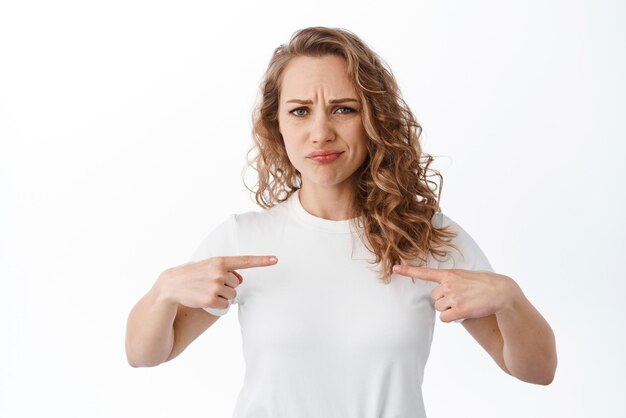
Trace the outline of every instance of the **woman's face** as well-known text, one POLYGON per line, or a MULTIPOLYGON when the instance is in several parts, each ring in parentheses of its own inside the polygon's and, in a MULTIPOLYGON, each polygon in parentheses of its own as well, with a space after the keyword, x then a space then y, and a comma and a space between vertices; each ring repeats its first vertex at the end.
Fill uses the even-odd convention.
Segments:
POLYGON ((297 57, 292 59, 283 72, 278 119, 280 129, 290 161, 301 174, 303 188, 320 186, 327 187, 353 188, 357 170, 367 157, 367 138, 361 118, 361 105, 347 73, 347 63, 343 58, 331 55, 320 57, 297 57), (317 161, 307 156, 314 151, 331 151, 341 153, 333 161, 327 162, 317 161))

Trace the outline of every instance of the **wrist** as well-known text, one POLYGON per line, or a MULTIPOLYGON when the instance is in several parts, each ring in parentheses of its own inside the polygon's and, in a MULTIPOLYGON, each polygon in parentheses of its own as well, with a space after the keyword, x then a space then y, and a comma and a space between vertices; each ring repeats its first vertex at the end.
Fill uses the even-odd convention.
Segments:
POLYGON ((155 302, 159 304, 171 306, 177 306, 177 302, 174 296, 172 291, 173 287, 171 286, 172 278, 171 273, 167 270, 159 275, 153 286, 151 290, 152 291, 155 302))
POLYGON ((519 285, 511 278, 507 276, 506 279, 506 284, 503 291, 505 295, 505 302, 502 308, 496 313, 500 317, 513 315, 517 312, 519 308, 523 303, 525 296, 522 291, 519 285))

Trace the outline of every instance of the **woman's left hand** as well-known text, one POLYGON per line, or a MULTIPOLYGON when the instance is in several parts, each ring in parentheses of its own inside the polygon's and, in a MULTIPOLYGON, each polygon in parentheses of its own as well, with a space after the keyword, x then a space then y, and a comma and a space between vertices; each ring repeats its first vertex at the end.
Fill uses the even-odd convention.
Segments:
POLYGON ((512 307, 515 301, 522 293, 521 289, 513 279, 507 276, 491 272, 483 271, 455 269, 435 269, 405 265, 395 265, 394 272, 401 275, 438 283, 431 293, 431 297, 435 300, 435 309, 441 312, 440 319, 444 322, 450 322, 461 319, 477 318, 495 314, 512 307))

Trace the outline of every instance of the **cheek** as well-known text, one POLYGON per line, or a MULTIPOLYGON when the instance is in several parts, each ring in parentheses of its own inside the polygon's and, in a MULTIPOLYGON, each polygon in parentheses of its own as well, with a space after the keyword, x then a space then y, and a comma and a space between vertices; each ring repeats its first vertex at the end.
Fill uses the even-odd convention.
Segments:
POLYGON ((294 128, 292 121, 287 120, 283 118, 279 118, 278 123, 279 130, 285 142, 287 142, 297 133, 297 129, 294 128))
POLYGON ((283 133, 283 140, 287 157, 293 166, 297 168, 300 166, 297 159, 298 153, 298 149, 293 142, 291 137, 287 136, 283 133))
POLYGON ((360 148, 359 157, 359 166, 361 166, 368 158, 368 152, 367 148, 365 144, 363 144, 361 150, 360 148))
POLYGON ((285 149, 289 160, 293 162, 295 154, 295 150, 291 147, 291 145, 289 141, 285 141, 285 149))
POLYGON ((285 148, 290 157, 298 152, 298 148, 302 148, 301 128, 292 124, 285 123, 280 130, 285 148))
POLYGON ((345 125, 345 132, 349 137, 353 138, 353 141, 361 141, 367 136, 361 117, 351 119, 349 123, 345 125))
POLYGON ((352 130, 352 134, 351 136, 353 145, 358 151, 359 155, 367 155, 367 146, 368 140, 367 135, 363 126, 359 122, 358 126, 354 126, 352 130))

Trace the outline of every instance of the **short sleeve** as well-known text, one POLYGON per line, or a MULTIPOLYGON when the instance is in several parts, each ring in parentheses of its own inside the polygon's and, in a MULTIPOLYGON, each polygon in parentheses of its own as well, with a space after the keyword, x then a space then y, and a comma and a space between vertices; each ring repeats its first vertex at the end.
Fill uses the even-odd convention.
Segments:
MULTIPOLYGON (((438 220, 436 226, 441 227, 450 226, 450 230, 454 231, 458 235, 451 241, 458 249, 447 247, 445 251, 449 251, 448 257, 444 260, 440 261, 439 266, 440 269, 460 269, 480 271, 495 272, 494 271, 488 259, 475 240, 471 237, 469 233, 453 220, 444 214, 439 212, 436 217, 438 220)), ((453 322, 463 322, 462 318, 453 322)))
POLYGON ((448 257, 440 262, 439 268, 452 269, 460 269, 495 272, 492 267, 486 256, 475 240, 470 236, 468 232, 453 220, 443 213, 438 213, 439 220, 437 226, 442 227, 450 226, 448 227, 458 235, 451 242, 455 244, 459 251, 453 248, 449 249, 450 253, 448 257))
MULTIPOLYGON (((238 255, 238 247, 236 229, 236 214, 231 214, 227 219, 223 221, 215 227, 208 233, 195 250, 189 260, 189 262, 197 262, 215 256, 231 256, 238 255)), ((229 301, 229 306, 224 309, 217 309, 206 307, 202 309, 216 316, 221 316, 227 313, 230 308, 230 304, 237 303, 236 298, 229 301)))

